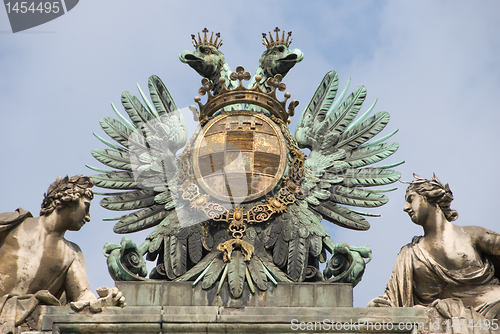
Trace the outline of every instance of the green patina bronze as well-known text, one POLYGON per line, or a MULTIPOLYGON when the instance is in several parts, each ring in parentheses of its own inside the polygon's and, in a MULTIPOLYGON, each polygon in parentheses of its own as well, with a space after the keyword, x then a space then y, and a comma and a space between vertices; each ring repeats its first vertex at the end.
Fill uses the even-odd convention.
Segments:
POLYGON ((122 103, 131 121, 126 120, 114 107, 120 121, 107 117, 101 120, 102 128, 117 144, 96 136, 110 148, 92 150, 93 157, 113 170, 90 167, 101 173, 93 176, 98 187, 126 191, 104 194, 101 205, 110 210, 137 210, 111 220, 119 220, 113 230, 118 233, 130 233, 156 227, 139 247, 126 237, 120 245, 108 244, 104 248, 110 273, 115 280, 144 280, 147 273, 144 260, 158 261, 149 278, 173 281, 192 281, 206 289, 221 288, 226 281, 233 298, 240 298, 246 282, 250 291, 265 291, 269 285, 281 282, 347 282, 355 285, 360 281, 371 252, 369 246, 355 247, 342 242, 335 245, 321 223, 323 219, 348 229, 367 230, 370 226, 364 217, 378 215, 355 210, 350 207, 378 207, 389 201, 383 193, 394 189, 378 189, 373 187, 394 183, 401 175, 391 168, 403 163, 371 167, 396 152, 398 144, 385 141, 397 131, 371 142, 389 123, 389 113, 381 112, 369 117, 375 103, 360 117, 356 117, 366 97, 366 88, 359 87, 346 97, 348 86, 337 97, 338 77, 336 71, 327 73, 300 117, 294 137, 286 127, 299 102, 291 100, 287 109, 288 92, 284 101, 277 101, 276 92, 285 90, 282 79, 294 65, 304 59, 301 50, 289 50, 290 36, 277 30, 264 37, 266 49, 259 62, 259 66, 247 89, 241 83, 252 76, 241 67, 232 72, 219 49, 221 42, 218 36, 193 36, 195 51, 183 51, 179 57, 204 77, 200 94, 209 96, 206 105, 198 97, 200 128, 188 142, 183 117, 162 81, 156 76, 151 77, 148 84, 152 103, 141 92, 145 105, 129 92, 122 93, 122 103), (323 275, 319 270, 319 262, 327 262, 323 275), (300 149, 311 150, 307 157, 300 149), (249 193, 237 194, 246 187, 249 193), (183 154, 176 155, 184 147, 183 154))

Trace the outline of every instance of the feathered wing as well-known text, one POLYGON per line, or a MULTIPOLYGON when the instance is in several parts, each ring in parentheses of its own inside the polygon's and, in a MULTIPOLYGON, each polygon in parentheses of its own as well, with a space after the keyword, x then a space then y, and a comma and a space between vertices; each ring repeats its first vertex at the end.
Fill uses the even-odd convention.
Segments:
POLYGON ((318 259, 324 262, 326 256, 321 256, 323 249, 323 238, 329 237, 321 222, 321 216, 318 214, 307 209, 307 203, 303 202, 300 204, 292 204, 288 206, 287 212, 282 215, 277 217, 274 222, 260 234, 265 248, 273 255, 271 260, 275 267, 269 270, 274 274, 278 274, 277 271, 283 271, 291 281, 302 281, 306 280, 306 274, 308 266, 317 267, 318 263, 310 263, 314 259, 318 259))
POLYGON ((190 215, 184 212, 182 207, 177 204, 176 195, 178 191, 178 162, 175 154, 187 143, 187 132, 183 117, 163 82, 156 76, 151 76, 148 83, 152 104, 139 89, 145 104, 129 92, 123 92, 121 100, 124 108, 129 117, 129 121, 113 107, 119 120, 108 117, 103 118, 100 123, 104 131, 116 144, 96 135, 109 148, 92 150, 93 157, 113 170, 88 167, 102 173, 93 176, 97 186, 108 189, 125 191, 106 193, 100 204, 106 209, 118 211, 135 211, 119 217, 106 220, 118 220, 114 227, 114 232, 122 234, 131 233, 157 226, 147 239, 146 253, 149 260, 159 259, 158 264, 165 264, 163 269, 157 266, 155 274, 172 280, 183 275, 187 270, 189 264, 196 264, 201 260, 203 253, 203 245, 201 226, 189 223, 190 215), (185 225, 181 228, 180 219, 185 225))
POLYGON ((369 224, 363 216, 376 216, 376 215, 362 212, 346 207, 378 207, 389 201, 383 192, 388 190, 373 190, 373 186, 392 184, 400 178, 400 172, 389 169, 401 163, 385 166, 368 167, 385 159, 394 153, 398 148, 398 143, 382 143, 397 131, 374 141, 368 142, 385 128, 389 121, 389 113, 380 112, 367 119, 375 103, 361 116, 355 119, 366 97, 366 89, 362 86, 357 88, 344 100, 348 87, 348 84, 336 101, 335 99, 338 88, 338 75, 333 71, 326 74, 300 119, 295 134, 299 147, 309 148, 311 152, 305 163, 306 176, 301 186, 304 201, 308 203, 308 209, 319 214, 325 219, 343 227, 359 230, 369 229, 369 224))
POLYGON ((208 219, 203 212, 191 209, 186 201, 179 199, 179 168, 176 152, 186 144, 187 139, 184 121, 167 89, 158 77, 150 77, 149 84, 152 104, 143 96, 145 105, 127 91, 122 96, 122 103, 130 119, 126 119, 115 109, 119 120, 108 118, 101 119, 101 127, 117 144, 95 135, 110 148, 93 150, 94 157, 112 170, 90 167, 102 173, 94 176, 97 187, 124 191, 106 194, 100 204, 105 208, 118 211, 135 211, 110 220, 118 220, 114 228, 115 233, 130 233, 157 226, 139 248, 149 261, 159 260, 150 277, 179 281, 193 280, 207 289, 218 283, 218 291, 226 280, 234 298, 241 296, 245 281, 251 290, 266 290, 269 283, 317 280, 318 261, 326 262, 326 250, 333 254, 335 246, 320 221, 325 219, 344 227, 362 230, 370 227, 363 215, 370 215, 346 207, 376 207, 387 203, 383 190, 372 190, 374 186, 389 184, 396 181, 400 175, 388 166, 368 167, 394 154, 398 147, 397 143, 383 143, 390 135, 371 142, 370 140, 383 130, 389 121, 388 113, 379 113, 366 120, 373 106, 362 116, 355 120, 366 96, 365 87, 359 87, 344 100, 347 86, 335 101, 338 88, 338 77, 334 71, 326 75, 300 119, 296 134, 297 144, 290 138, 289 143, 296 151, 298 146, 312 150, 304 165, 305 176, 300 185, 301 194, 288 206, 286 212, 275 216, 273 223, 263 227, 249 226, 242 241, 253 246, 250 258, 241 245, 233 248, 231 260, 218 248, 230 239, 228 230, 216 224, 198 224, 208 219))
POLYGON ((178 209, 168 211, 168 216, 163 219, 151 234, 147 237, 146 242, 148 246, 147 253, 147 259, 151 261, 158 259, 156 268, 150 278, 174 280, 182 276, 194 265, 200 262, 204 254, 202 228, 201 224, 195 224, 195 217, 189 217, 188 212, 185 208, 176 208, 178 209))

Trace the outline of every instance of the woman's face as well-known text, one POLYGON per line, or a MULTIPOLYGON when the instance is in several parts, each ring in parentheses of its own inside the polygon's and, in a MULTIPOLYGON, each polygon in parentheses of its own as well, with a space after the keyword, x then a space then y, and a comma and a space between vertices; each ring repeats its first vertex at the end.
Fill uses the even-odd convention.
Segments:
POLYGON ((430 205, 425 197, 413 191, 408 191, 405 198, 406 202, 403 211, 407 212, 413 222, 418 225, 424 225, 427 218, 434 206, 430 205))

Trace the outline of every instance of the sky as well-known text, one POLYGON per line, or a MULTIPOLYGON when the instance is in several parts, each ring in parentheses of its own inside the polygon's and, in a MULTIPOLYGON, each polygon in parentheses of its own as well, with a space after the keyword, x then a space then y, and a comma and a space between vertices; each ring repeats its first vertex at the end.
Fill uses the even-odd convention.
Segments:
MULTIPOLYGON (((146 91, 148 76, 155 74, 163 80, 180 109, 191 105, 200 85, 200 78, 196 72, 178 60, 180 51, 193 49, 190 36, 206 28, 221 33, 223 44, 221 50, 233 71, 239 64, 252 73, 257 69, 259 56, 266 49, 261 43, 261 34, 277 27, 293 32, 292 48, 299 48, 304 54, 304 60, 293 68, 284 80, 292 98, 301 101, 290 127, 293 133, 298 119, 324 75, 331 70, 338 71, 341 89, 351 77, 350 93, 359 85, 366 86, 368 93, 363 112, 378 98, 374 112, 388 111, 392 118, 381 136, 399 128, 392 140, 401 144, 398 152, 382 163, 406 162, 397 168, 403 180, 411 181, 413 172, 429 179, 434 171, 443 182, 449 183, 455 197, 451 207, 459 212, 458 225, 479 225, 500 233, 495 210, 500 182, 495 169, 499 162, 500 115, 496 97, 500 89, 500 20, 500 1, 448 1, 256 1, 192 1, 82 0, 67 14, 40 26, 13 35, 5 11, 0 10, 0 112, 3 128, 0 132, 0 212, 15 211, 19 206, 38 215, 44 192, 59 175, 94 174, 85 164, 105 168, 90 155, 91 149, 105 147, 91 133, 106 137, 98 122, 103 117, 115 117, 110 105, 112 101, 121 112, 120 97, 123 90, 138 95, 136 82, 146 91)), ((347 230, 323 221, 334 242, 344 241, 354 246, 369 245, 373 251, 373 260, 368 264, 362 281, 354 290, 354 306, 363 307, 374 297, 382 295, 399 249, 422 231, 403 211, 405 184, 398 184, 398 190, 387 194, 390 200, 385 206, 370 211, 383 215, 379 218, 368 218, 372 228, 363 232, 347 230)), ((112 233, 113 223, 101 220, 118 214, 99 207, 97 195, 91 207, 91 221, 78 232, 68 232, 65 237, 81 246, 86 259, 88 275, 92 288, 115 285, 108 273, 102 249, 106 242, 119 243, 122 236, 112 233)), ((143 242, 149 231, 129 235, 138 244, 143 242)))

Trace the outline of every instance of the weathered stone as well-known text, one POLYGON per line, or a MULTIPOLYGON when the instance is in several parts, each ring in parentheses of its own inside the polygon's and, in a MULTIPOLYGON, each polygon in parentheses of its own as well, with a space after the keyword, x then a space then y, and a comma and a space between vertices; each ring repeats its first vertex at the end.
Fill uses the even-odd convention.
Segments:
POLYGON ((117 289, 100 288, 100 299, 91 292, 86 272, 83 254, 77 245, 65 239, 65 231, 79 231, 90 219, 89 208, 93 196, 92 187, 95 183, 91 177, 79 176, 59 178, 50 185, 44 197, 39 217, 35 218, 28 212, 20 208, 13 213, 0 213, 0 329, 2 333, 33 328, 37 322, 35 309, 37 305, 60 305, 68 302, 75 310, 80 310, 89 306, 94 312, 100 311, 102 307, 114 305, 124 305, 124 299, 117 289))
POLYGON ((213 306, 128 306, 124 308, 106 308, 99 314, 75 314, 69 307, 55 307, 41 306, 43 325, 41 334, 57 333, 61 334, 70 333, 218 333, 222 332, 239 333, 263 333, 318 332, 369 333, 444 333, 442 326, 431 327, 439 322, 435 310, 427 308, 363 308, 341 307, 247 307, 237 308, 213 306))
POLYGON ((457 211, 450 208, 453 196, 448 184, 443 184, 435 175, 429 180, 414 174, 415 180, 410 184, 406 192, 404 211, 408 213, 413 223, 423 227, 424 235, 413 238, 412 242, 403 247, 398 255, 392 274, 387 284, 384 296, 372 300, 369 306, 390 307, 433 306, 449 323, 459 318, 463 321, 459 327, 452 330, 467 333, 487 333, 498 328, 497 322, 500 315, 500 282, 498 278, 500 261, 500 234, 477 226, 461 226, 451 223, 459 217, 457 211))
MULTIPOLYGON (((72 328, 76 326, 81 326, 81 328, 90 328, 94 326, 96 331, 101 329, 110 327, 110 323, 117 328, 123 327, 124 328, 128 326, 132 328, 143 325, 147 328, 160 328, 160 324, 162 320, 162 308, 153 306, 117 308, 110 307, 106 308, 100 313, 90 313, 88 310, 77 313, 69 307, 56 307, 40 306, 42 315, 39 326, 42 331, 49 331, 59 327, 64 328, 72 328), (153 324, 159 324, 156 326, 153 324)), ((120 333, 120 330, 115 331, 120 333)))
POLYGON ((231 296, 227 287, 223 287, 218 295, 216 286, 208 290, 203 290, 199 284, 193 287, 193 282, 180 282, 148 281, 146 282, 116 282, 117 287, 125 295, 128 306, 220 306, 237 308, 250 306, 255 307, 347 307, 352 306, 352 285, 345 283, 330 284, 320 283, 302 283, 290 284, 280 283, 276 286, 270 283, 266 292, 257 290, 253 295, 246 284, 241 297, 236 299, 231 296))

